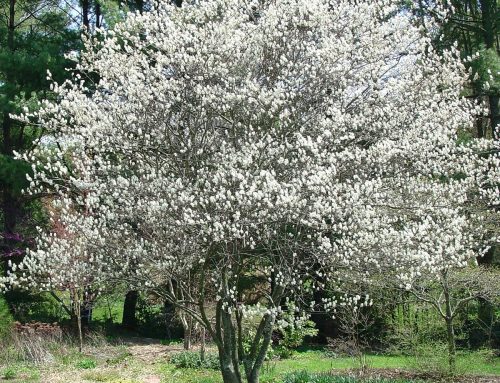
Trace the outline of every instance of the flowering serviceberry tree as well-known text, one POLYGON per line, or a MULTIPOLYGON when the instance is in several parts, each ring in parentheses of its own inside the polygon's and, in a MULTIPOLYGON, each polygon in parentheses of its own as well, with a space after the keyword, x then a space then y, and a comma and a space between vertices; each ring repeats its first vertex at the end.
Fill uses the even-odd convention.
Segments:
POLYGON ((416 272, 433 271, 444 262, 463 264, 475 254, 477 233, 469 231, 467 208, 468 194, 490 180, 487 166, 495 157, 478 155, 491 145, 486 141, 459 143, 457 133, 472 128, 471 106, 460 94, 466 76, 454 50, 440 55, 432 51, 430 40, 390 0, 325 0, 299 1, 208 0, 188 2, 180 9, 166 3, 145 15, 135 14, 88 45, 73 80, 52 88, 60 96, 57 103, 45 102, 35 116, 27 115, 53 134, 53 143, 38 147, 28 160, 36 164, 30 192, 53 190, 66 230, 82 240, 75 249, 57 244, 67 239, 46 234, 24 262, 24 276, 10 275, 10 284, 28 280, 31 285, 49 289, 55 281, 37 282, 56 260, 71 274, 73 261, 83 250, 102 265, 95 277, 107 281, 124 280, 162 295, 206 328, 218 348, 224 382, 256 382, 285 296, 297 297, 353 270, 364 280, 372 274, 391 268, 405 285, 416 272), (260 320, 249 347, 243 347, 244 315, 259 312, 260 320), (444 248, 441 239, 454 236, 453 248, 444 248))

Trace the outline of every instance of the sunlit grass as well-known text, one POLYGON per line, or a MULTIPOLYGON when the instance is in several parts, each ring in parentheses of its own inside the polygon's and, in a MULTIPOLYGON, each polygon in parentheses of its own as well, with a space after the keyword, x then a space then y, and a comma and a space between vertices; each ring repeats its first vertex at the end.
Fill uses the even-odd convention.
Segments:
MULTIPOLYGON (((320 350, 307 350, 294 353, 292 358, 284 360, 273 360, 265 362, 262 370, 261 383, 279 383, 287 373, 304 370, 315 373, 324 373, 334 371, 339 374, 343 370, 352 370, 360 367, 359 359, 352 357, 344 357, 332 358, 320 350)), ((218 383, 222 382, 219 371, 191 369, 179 369, 168 363, 164 363, 159 369, 166 383, 218 383)), ((500 375, 500 360, 486 360, 483 354, 479 352, 464 352, 457 355, 457 370, 472 375, 500 375)), ((374 369, 410 369, 414 364, 411 357, 396 355, 377 355, 373 354, 366 357, 368 367, 374 369)))

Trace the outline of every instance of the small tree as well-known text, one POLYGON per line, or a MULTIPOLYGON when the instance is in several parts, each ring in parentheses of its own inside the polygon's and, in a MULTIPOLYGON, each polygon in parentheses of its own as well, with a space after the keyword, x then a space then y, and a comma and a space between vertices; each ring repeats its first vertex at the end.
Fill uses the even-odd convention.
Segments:
MULTIPOLYGON (((257 382, 285 296, 302 297, 332 279, 348 278, 352 270, 361 280, 390 267, 402 282, 424 269, 434 270, 440 263, 464 264, 472 255, 467 213, 462 207, 494 158, 479 156, 493 144, 485 140, 457 144, 457 131, 471 129, 473 106, 460 95, 465 73, 453 50, 439 56, 408 14, 397 14, 398 5, 389 1, 286 1, 272 2, 211 0, 186 2, 181 9, 165 3, 147 15, 134 14, 99 40, 92 40, 79 65, 80 73, 98 74, 98 82, 89 87, 79 73, 69 82, 53 86, 60 103, 45 102, 34 118, 51 132, 58 148, 38 147, 27 160, 45 165, 35 171, 31 191, 56 190, 68 232, 79 233, 82 245, 107 281, 126 280, 135 287, 155 291, 206 328, 218 349, 224 383, 257 382), (258 326, 248 348, 243 347, 245 312, 258 303, 262 309, 258 326), (445 258, 440 250, 443 233, 468 239, 455 245, 456 258, 445 258), (175 281, 175 289, 168 289, 169 281, 175 281), (70 156, 71 169, 64 165, 70 156)), ((53 237, 28 255, 26 280, 35 287, 39 270, 52 270, 46 263, 58 254, 60 237, 53 237)), ((79 259, 79 248, 65 248, 64 259, 79 259)), ((13 273, 5 282, 20 283, 19 275, 13 273)))
POLYGON ((441 270, 437 273, 437 278, 429 278, 429 276, 422 276, 415 281, 409 291, 418 301, 426 303, 436 310, 446 325, 446 336, 448 347, 448 359, 449 369, 452 374, 455 370, 456 366, 456 346, 454 326, 454 321, 468 302, 481 299, 490 303, 498 302, 500 295, 500 272, 496 269, 476 266, 459 269, 450 268, 441 270))
POLYGON ((356 295, 350 297, 346 296, 342 297, 339 303, 334 309, 334 316, 337 320, 339 324, 339 330, 341 331, 343 339, 338 342, 329 342, 333 350, 342 343, 343 348, 352 356, 356 359, 361 374, 365 374, 369 366, 366 354, 366 350, 369 345, 367 339, 367 333, 370 327, 373 323, 373 315, 367 310, 372 303, 369 297, 365 296, 356 295))
POLYGON ((56 210, 51 208, 52 226, 52 233, 41 233, 37 240, 37 249, 50 248, 52 253, 36 251, 37 256, 33 257, 33 249, 27 249, 27 255, 21 264, 11 263, 12 275, 16 275, 16 279, 11 279, 11 288, 31 289, 41 291, 48 291, 69 316, 72 329, 78 340, 80 353, 83 347, 82 318, 83 310, 90 310, 92 303, 106 284, 104 278, 106 265, 93 250, 91 243, 86 241, 90 238, 83 232, 75 232, 71 230, 71 226, 62 219, 66 217, 56 210))

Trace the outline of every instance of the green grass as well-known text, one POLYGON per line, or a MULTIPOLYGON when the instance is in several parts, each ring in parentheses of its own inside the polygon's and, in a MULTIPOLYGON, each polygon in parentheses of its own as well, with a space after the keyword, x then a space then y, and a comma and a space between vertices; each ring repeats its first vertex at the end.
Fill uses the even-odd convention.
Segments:
POLYGON ((397 379, 398 380, 383 378, 370 378, 362 379, 354 377, 346 376, 342 376, 327 374, 314 374, 304 370, 297 372, 286 374, 284 378, 283 383, 417 383, 417 380, 397 379))
MULTIPOLYGON (((325 372, 337 369, 350 369, 357 368, 359 365, 356 358, 348 357, 330 358, 324 352, 317 350, 310 350, 308 351, 298 352, 294 353, 293 357, 289 359, 277 361, 269 361, 265 363, 270 366, 274 366, 275 371, 279 373, 284 373, 290 371, 305 370, 315 372, 325 372)), ((368 366, 372 368, 404 368, 406 364, 407 358, 402 356, 372 355, 367 355, 368 366)))
POLYGON ((98 301, 92 312, 92 320, 98 322, 106 322, 121 323, 123 315, 123 299, 103 299, 98 301))
MULTIPOLYGON (((281 383, 283 378, 288 374, 295 371, 306 371, 312 373, 325 373, 339 370, 358 369, 359 364, 356 358, 346 357, 332 358, 322 351, 318 350, 307 350, 300 352, 296 352, 291 359, 266 361, 262 369, 261 378, 261 383, 281 383)), ((220 371, 215 371, 184 368, 177 368, 169 363, 163 363, 159 369, 166 383, 221 383, 220 371)), ((470 375, 487 375, 500 376, 500 361, 496 359, 488 361, 481 352, 459 353, 457 360, 458 370, 470 375), (467 369, 460 369, 460 366, 467 366, 467 369)), ((386 355, 367 355, 367 361, 368 367, 376 369, 410 369, 411 363, 410 357, 386 355)), ((352 383, 346 379, 345 383, 352 383)), ((344 381, 338 379, 339 383, 344 381)))
POLYGON ((163 363, 158 368, 158 373, 163 376, 162 383, 219 383, 223 381, 220 375, 220 371, 212 370, 205 370, 186 368, 177 368, 173 365, 168 363, 163 363))
POLYGON ((5 381, 11 383, 32 383, 39 382, 40 378, 40 373, 37 368, 31 365, 19 364, 17 363, 0 369, 0 381, 5 381))
MULTIPOLYGON (((274 362, 278 371, 294 370, 299 370, 303 369, 320 372, 332 369, 351 369, 360 366, 355 358, 348 357, 330 358, 322 351, 314 350, 295 353, 293 358, 277 362, 274 362)), ((465 370, 465 374, 480 375, 500 375, 500 361, 498 357, 488 361, 482 352, 459 352, 457 356, 457 366, 459 370, 465 370)), ((367 356, 368 367, 377 369, 384 368, 405 369, 413 365, 412 357, 393 355, 379 355, 373 354, 367 356)))
POLYGON ((91 371, 82 375, 82 379, 94 382, 115 382, 120 380, 120 378, 119 374, 115 371, 91 371))

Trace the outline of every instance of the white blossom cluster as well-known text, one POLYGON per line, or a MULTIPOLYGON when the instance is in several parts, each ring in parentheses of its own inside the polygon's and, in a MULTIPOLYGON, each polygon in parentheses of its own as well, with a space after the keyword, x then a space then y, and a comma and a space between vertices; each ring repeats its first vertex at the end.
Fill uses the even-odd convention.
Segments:
POLYGON ((353 295, 348 293, 343 294, 336 297, 332 297, 322 298, 322 303, 324 308, 334 319, 338 308, 348 307, 351 311, 356 311, 365 307, 369 307, 373 305, 373 299, 367 294, 362 295, 358 294, 353 295))
POLYGON ((447 265, 462 265, 478 253, 481 225, 471 225, 470 196, 482 189, 484 202, 499 205, 498 154, 491 154, 494 143, 484 140, 458 141, 459 133, 472 130, 476 107, 460 95, 467 76, 455 50, 439 53, 432 50, 429 39, 407 14, 397 13, 397 0, 287 0, 271 2, 244 0, 210 0, 188 2, 180 9, 166 3, 145 15, 133 14, 99 40, 89 41, 73 80, 52 87, 59 101, 45 101, 37 114, 24 117, 41 124, 54 138, 25 158, 34 165, 29 193, 52 192, 53 217, 66 233, 40 233, 36 249, 30 250, 22 264, 3 283, 48 289, 62 287, 68 280, 123 281, 155 289, 173 278, 181 285, 187 272, 203 274, 203 282, 228 311, 246 298, 238 283, 244 276, 257 278, 257 290, 269 283, 287 289, 304 289, 304 280, 313 280, 313 288, 322 288, 331 277, 342 278, 345 270, 356 271, 361 279, 391 267, 404 283, 420 273, 435 271, 447 265))

